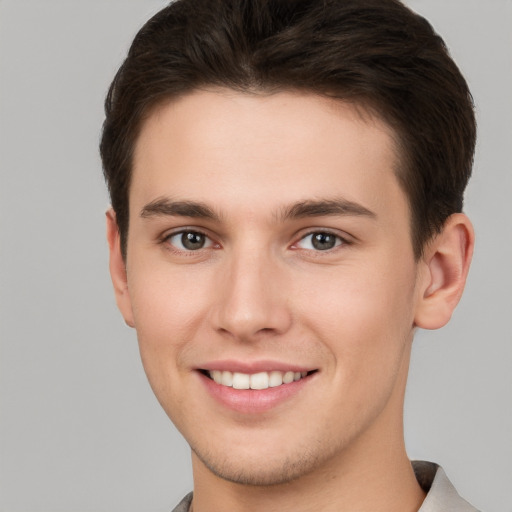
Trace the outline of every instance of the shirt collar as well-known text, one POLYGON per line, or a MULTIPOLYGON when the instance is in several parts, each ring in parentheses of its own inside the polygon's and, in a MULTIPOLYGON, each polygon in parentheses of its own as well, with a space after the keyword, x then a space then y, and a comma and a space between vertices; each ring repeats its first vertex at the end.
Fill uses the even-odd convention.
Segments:
POLYGON ((462 498, 457 492, 441 467, 434 463, 422 461, 412 461, 412 465, 419 484, 426 493, 428 494, 418 512, 442 512, 446 510, 450 510, 450 512, 479 512, 462 498))

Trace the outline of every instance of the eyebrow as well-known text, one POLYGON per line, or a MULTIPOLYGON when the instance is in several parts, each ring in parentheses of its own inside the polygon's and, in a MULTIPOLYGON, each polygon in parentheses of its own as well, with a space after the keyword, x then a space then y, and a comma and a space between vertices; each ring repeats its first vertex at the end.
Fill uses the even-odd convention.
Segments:
POLYGON ((307 217, 332 216, 362 216, 372 218, 377 218, 374 212, 359 204, 342 198, 335 199, 317 200, 308 200, 296 203, 284 209, 281 214, 282 219, 286 220, 291 219, 295 219, 307 217))
POLYGON ((180 216, 218 221, 220 220, 220 216, 204 203, 192 201, 174 201, 169 198, 159 198, 145 205, 140 212, 140 217, 145 218, 164 216, 180 216))
MULTIPOLYGON (((362 216, 372 218, 376 218, 376 214, 360 204, 341 198, 335 199, 311 200, 300 201, 284 208, 276 217, 282 221, 309 217, 332 216, 362 216)), ((214 210, 204 203, 193 201, 175 201, 169 198, 158 198, 144 206, 139 214, 143 218, 147 218, 163 216, 178 216, 219 221, 221 217, 214 210)))

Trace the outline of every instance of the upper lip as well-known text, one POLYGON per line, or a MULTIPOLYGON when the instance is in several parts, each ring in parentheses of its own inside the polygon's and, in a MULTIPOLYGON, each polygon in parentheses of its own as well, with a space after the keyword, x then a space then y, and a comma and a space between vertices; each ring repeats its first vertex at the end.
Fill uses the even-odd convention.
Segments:
POLYGON ((279 371, 284 372, 290 371, 297 372, 309 372, 315 370, 316 368, 308 366, 279 361, 266 360, 252 361, 222 360, 217 360, 215 361, 207 362, 197 368, 199 370, 211 370, 228 371, 249 374, 253 374, 261 372, 279 371))

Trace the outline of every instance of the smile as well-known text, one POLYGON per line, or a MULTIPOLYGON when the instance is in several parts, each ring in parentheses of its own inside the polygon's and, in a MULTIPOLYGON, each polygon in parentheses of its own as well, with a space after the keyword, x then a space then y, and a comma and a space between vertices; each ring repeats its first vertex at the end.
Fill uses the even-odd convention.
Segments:
POLYGON ((297 396, 301 396, 305 387, 314 386, 319 369, 310 370, 303 367, 291 367, 285 363, 265 362, 243 363, 235 361, 218 362, 207 364, 197 372, 208 394, 222 407, 240 414, 259 414, 268 412, 287 403, 293 403, 297 396))
POLYGON ((276 371, 260 372, 252 374, 236 372, 216 370, 205 370, 202 372, 216 383, 222 386, 229 387, 240 390, 262 390, 292 383, 298 381, 307 376, 310 372, 304 371, 300 372, 288 371, 276 371))

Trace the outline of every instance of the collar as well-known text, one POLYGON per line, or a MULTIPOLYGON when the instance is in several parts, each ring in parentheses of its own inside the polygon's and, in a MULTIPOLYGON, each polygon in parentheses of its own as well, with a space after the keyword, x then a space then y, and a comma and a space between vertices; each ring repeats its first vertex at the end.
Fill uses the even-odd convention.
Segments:
POLYGON ((434 463, 422 461, 412 461, 412 465, 418 482, 427 495, 423 503, 418 512, 442 512, 448 510, 451 512, 479 512, 459 495, 441 467, 434 463))

